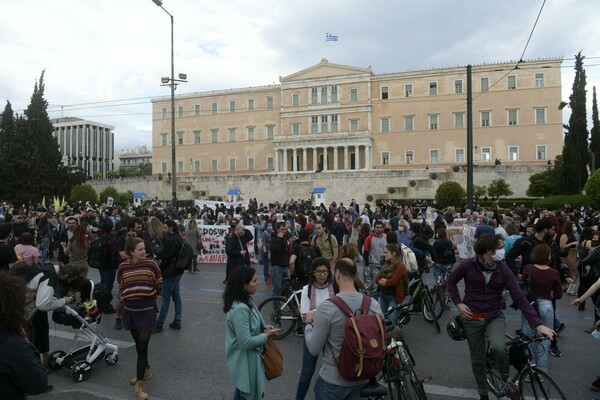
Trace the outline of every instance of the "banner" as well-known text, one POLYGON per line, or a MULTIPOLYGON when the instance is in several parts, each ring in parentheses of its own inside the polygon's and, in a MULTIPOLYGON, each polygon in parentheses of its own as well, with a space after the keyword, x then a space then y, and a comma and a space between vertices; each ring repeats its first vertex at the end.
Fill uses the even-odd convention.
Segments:
POLYGON ((222 204, 228 208, 232 205, 234 209, 239 206, 244 206, 247 210, 249 206, 249 201, 241 201, 233 202, 221 201, 217 201, 199 200, 194 200, 196 206, 199 206, 201 210, 205 204, 209 208, 216 210, 217 207, 222 204))
POLYGON ((458 235, 454 235, 459 248, 459 258, 464 259, 471 258, 475 256, 474 248, 475 238, 474 239, 476 228, 468 225, 464 225, 462 231, 462 236, 460 239, 458 235))
MULTIPOLYGON (((203 263, 227 263, 226 248, 226 239, 229 233, 230 226, 226 225, 197 225, 200 230, 202 235, 202 240, 204 248, 198 258, 198 262, 203 263)), ((247 243, 248 251, 251 263, 256 263, 256 256, 254 252, 254 239, 247 243)), ((246 226, 247 231, 248 229, 255 237, 255 230, 253 226, 246 226)))

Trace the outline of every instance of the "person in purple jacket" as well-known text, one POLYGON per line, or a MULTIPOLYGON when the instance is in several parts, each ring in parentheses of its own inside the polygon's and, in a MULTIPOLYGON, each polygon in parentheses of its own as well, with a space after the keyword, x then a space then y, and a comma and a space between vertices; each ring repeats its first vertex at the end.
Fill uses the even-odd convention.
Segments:
POLYGON ((455 268, 447 282, 448 291, 459 312, 471 355, 472 370, 476 380, 481 400, 488 400, 486 377, 485 342, 487 336, 502 376, 506 381, 504 391, 509 399, 522 399, 515 384, 509 380, 509 354, 505 339, 506 323, 502 310, 503 304, 503 291, 507 289, 529 325, 542 335, 552 338, 556 335, 553 330, 545 326, 521 290, 515 276, 503 260, 495 261, 493 257, 500 246, 499 237, 493 234, 484 233, 478 238, 474 245, 475 257, 465 260, 455 268), (457 285, 463 279, 465 283, 464 297, 460 296, 457 285))

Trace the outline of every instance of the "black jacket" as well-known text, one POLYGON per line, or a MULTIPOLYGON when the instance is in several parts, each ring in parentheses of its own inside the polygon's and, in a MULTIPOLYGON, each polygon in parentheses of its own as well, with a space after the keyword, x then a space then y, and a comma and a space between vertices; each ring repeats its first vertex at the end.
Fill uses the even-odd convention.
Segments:
POLYGON ((7 400, 18 400, 25 399, 24 393, 33 394, 33 395, 42 393, 47 388, 48 382, 48 375, 40 360, 40 356, 33 344, 26 342, 23 337, 11 334, 4 331, 0 333, 0 378, 1 398, 7 400))
POLYGON ((286 267, 288 267, 290 255, 288 251, 288 245, 287 241, 285 237, 281 238, 276 235, 278 234, 274 232, 271 236, 270 248, 271 254, 269 261, 270 261, 271 265, 276 265, 286 267))
POLYGON ((234 233, 229 234, 226 240, 226 244, 227 266, 233 267, 243 265, 250 266, 250 257, 248 252, 247 243, 253 239, 253 235, 250 231, 246 229, 244 235, 240 237, 234 233), (246 251, 245 255, 240 254, 241 250, 246 251))
POLYGON ((163 257, 159 266, 164 279, 170 277, 183 274, 184 270, 179 270, 176 268, 176 264, 181 248, 183 244, 183 239, 179 236, 178 232, 166 237, 163 253, 163 257))
MULTIPOLYGON (((515 275, 522 273, 517 268, 515 260, 520 256, 522 257, 521 267, 531 264, 531 253, 534 247, 545 242, 538 240, 534 233, 525 237, 517 239, 513 246, 505 256, 506 263, 515 275)), ((559 255, 559 247, 556 242, 552 240, 548 240, 546 243, 551 249, 551 266, 559 271, 562 280, 568 275, 568 270, 562 269, 559 255)))

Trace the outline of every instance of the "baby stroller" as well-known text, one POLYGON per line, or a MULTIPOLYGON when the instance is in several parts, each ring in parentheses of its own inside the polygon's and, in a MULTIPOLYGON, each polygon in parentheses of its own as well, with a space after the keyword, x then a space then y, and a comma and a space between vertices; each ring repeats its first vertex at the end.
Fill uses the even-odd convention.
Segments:
POLYGON ((107 288, 102 284, 95 285, 91 280, 85 280, 81 291, 83 304, 77 308, 73 308, 68 305, 59 310, 54 311, 52 317, 53 321, 59 324, 72 327, 77 330, 69 353, 59 350, 51 353, 49 359, 49 367, 53 370, 58 370, 64 367, 71 369, 71 375, 75 382, 80 382, 86 380, 91 372, 92 365, 103 358, 108 365, 115 365, 118 361, 118 347, 111 342, 95 328, 101 320, 102 314, 101 310, 105 309, 106 303, 110 304, 111 294, 102 293, 102 287, 108 292, 107 288), (89 342, 89 344, 76 349, 79 341, 89 342))

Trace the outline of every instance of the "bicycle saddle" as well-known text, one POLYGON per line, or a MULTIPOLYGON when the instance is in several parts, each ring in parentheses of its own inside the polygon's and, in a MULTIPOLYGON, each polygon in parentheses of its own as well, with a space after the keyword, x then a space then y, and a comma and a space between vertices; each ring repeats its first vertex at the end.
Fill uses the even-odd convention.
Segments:
POLYGON ((360 390, 360 396, 363 397, 368 398, 372 396, 384 396, 387 394, 387 390, 385 386, 381 385, 377 382, 376 378, 371 378, 367 384, 360 390))

